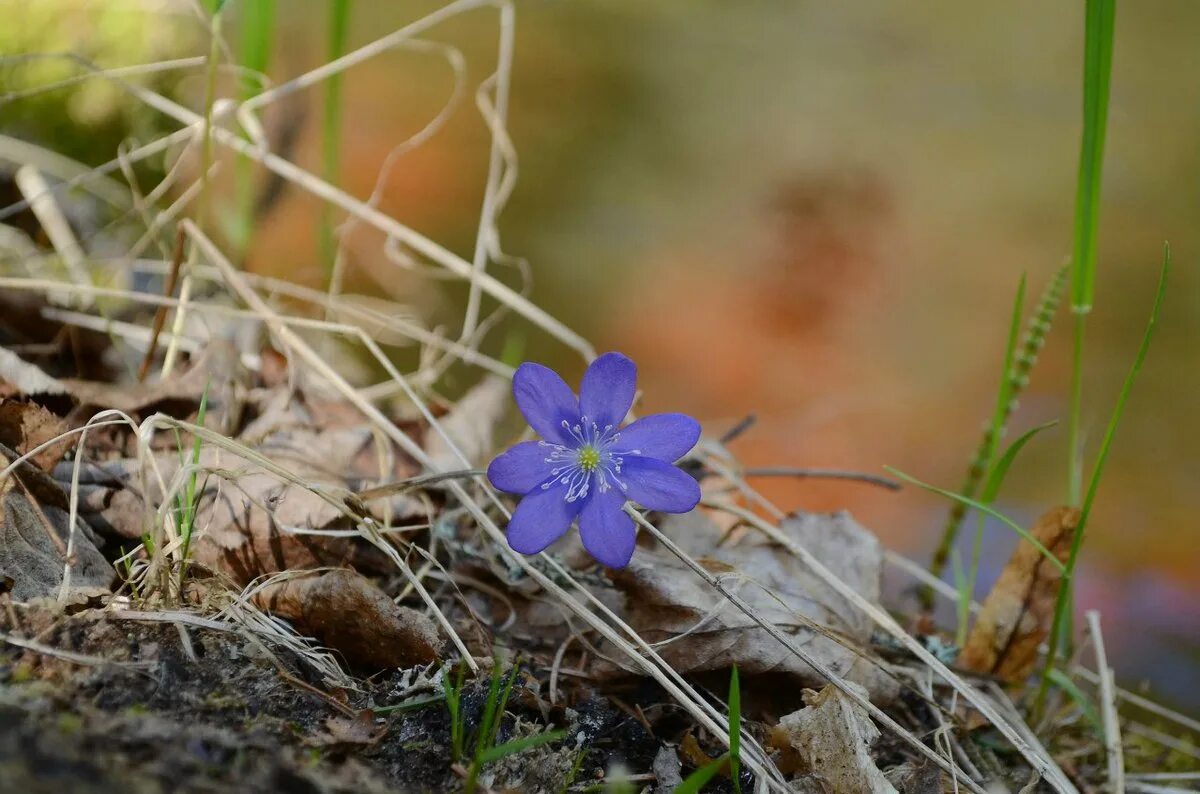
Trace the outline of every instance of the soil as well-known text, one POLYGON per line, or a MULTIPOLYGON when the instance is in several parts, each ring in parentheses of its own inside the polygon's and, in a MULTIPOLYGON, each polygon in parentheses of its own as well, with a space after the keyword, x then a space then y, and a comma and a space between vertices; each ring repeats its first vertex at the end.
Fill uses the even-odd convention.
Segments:
MULTIPOLYGON (((461 789, 461 772, 451 768, 449 715, 440 699, 408 712, 383 712, 402 688, 403 670, 359 682, 359 691, 329 691, 305 660, 234 633, 187 626, 189 654, 178 625, 118 618, 97 609, 64 616, 44 607, 0 611, 6 642, 0 646, 0 791, 54 794, 193 792, 280 792, 291 794, 451 791, 461 789), (36 638, 37 651, 13 645, 7 638, 36 638), (361 720, 368 730, 336 730, 361 720), (64 659, 70 653, 92 658, 64 659)), ((491 764, 480 780, 494 790, 560 791, 566 782, 596 782, 615 761, 634 771, 649 770, 660 745, 635 718, 592 696, 570 707, 547 708, 517 685, 498 742, 549 727, 567 730, 567 738, 491 764)), ((468 684, 462 700, 468 734, 480 716, 486 686, 468 684)))

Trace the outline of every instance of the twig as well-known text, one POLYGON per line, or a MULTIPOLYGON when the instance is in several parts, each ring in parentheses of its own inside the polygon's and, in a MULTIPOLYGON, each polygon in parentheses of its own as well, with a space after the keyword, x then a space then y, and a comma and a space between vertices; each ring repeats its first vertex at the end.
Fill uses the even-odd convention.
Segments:
POLYGON ((1108 665, 1100 624, 1100 613, 1095 610, 1089 610, 1086 615, 1089 632, 1092 638, 1100 684, 1101 704, 1109 785, 1112 794, 1125 794, 1125 775, 1123 753, 1119 721, 1116 704, 1114 673, 1108 665))
POLYGON ((719 442, 723 445, 727 445, 751 428, 757 421, 757 416, 754 414, 748 414, 719 438, 719 442))
POLYGON ((40 654, 57 658, 77 664, 91 666, 98 666, 109 665, 130 669, 143 670, 152 668, 156 663, 147 661, 124 662, 107 659, 101 657, 78 653, 48 646, 38 642, 4 633, 0 633, 0 641, 18 647, 40 654))
MULTIPOLYGON (((150 343, 139 369, 137 376, 138 383, 144 382, 152 363, 168 309, 167 305, 163 304, 157 308, 153 321, 150 343)), ((169 298, 174 294, 180 268, 182 262, 185 239, 183 228, 178 228, 170 266, 164 286, 164 295, 169 298)))
POLYGON ((798 468, 792 467, 760 467, 744 469, 743 477, 788 477, 822 479, 835 479, 856 481, 896 491, 900 490, 902 486, 899 482, 880 476, 866 473, 842 470, 798 468))
POLYGON ((78 284, 91 283, 86 267, 85 255, 67 220, 39 171, 33 165, 24 165, 18 169, 15 175, 15 181, 20 191, 29 203, 30 207, 62 261, 73 281, 78 284))
POLYGON ((343 714, 352 719, 358 717, 358 712, 342 703, 329 694, 293 675, 281 667, 277 667, 277 674, 280 678, 297 687, 305 690, 318 697, 343 714))
POLYGON ((354 493, 360 500, 368 501, 401 493, 417 488, 453 479, 472 479, 485 474, 485 470, 475 469, 466 469, 457 471, 441 472, 409 478, 404 480, 373 487, 354 493))

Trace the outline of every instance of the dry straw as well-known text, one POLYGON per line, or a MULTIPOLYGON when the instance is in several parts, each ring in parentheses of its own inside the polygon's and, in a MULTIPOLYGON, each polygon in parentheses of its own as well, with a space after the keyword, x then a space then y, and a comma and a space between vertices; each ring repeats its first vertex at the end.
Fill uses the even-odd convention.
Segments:
MULTIPOLYGON (((193 351, 206 343, 194 326, 179 320, 185 303, 191 315, 260 323, 296 366, 356 407, 377 432, 435 475, 474 469, 482 462, 465 457, 429 407, 427 390, 447 360, 460 363, 508 377, 512 368, 479 351, 481 332, 490 327, 481 299, 486 294, 499 305, 494 311, 515 313, 588 360, 595 354, 588 341, 488 271, 504 259, 496 223, 516 178, 516 155, 506 130, 515 19, 513 4, 504 0, 459 0, 345 55, 239 103, 217 98, 205 116, 130 81, 160 69, 214 69, 208 58, 196 58, 108 70, 85 64, 77 79, 106 79, 183 127, 151 143, 126 148, 112 161, 90 170, 51 153, 0 138, 0 156, 33 162, 63 181, 55 186, 31 187, 25 203, 41 206, 67 186, 84 186, 122 210, 124 218, 141 218, 146 229, 136 251, 125 260, 88 261, 92 266, 164 274, 170 268, 166 259, 138 258, 160 234, 182 229, 191 248, 191 279, 223 286, 223 296, 200 291, 185 299, 96 285, 76 267, 70 283, 35 275, 0 277, 0 288, 68 293, 86 305, 101 297, 171 309, 177 318, 157 344, 193 351), (439 52, 456 70, 455 90, 446 107, 456 104, 463 74, 461 52, 418 38, 449 18, 486 8, 497 12, 499 59, 475 98, 490 134, 488 173, 472 259, 468 261, 378 209, 376 195, 364 202, 270 150, 256 114, 292 93, 315 85, 400 46, 439 52), (239 271, 196 222, 178 219, 200 190, 200 182, 181 186, 182 171, 170 169, 175 201, 165 207, 167 190, 160 184, 143 195, 120 186, 108 176, 175 147, 202 147, 208 128, 214 143, 253 162, 346 214, 346 223, 372 226, 406 249, 412 260, 469 284, 462 326, 452 338, 428 329, 408 316, 378 312, 338 295, 338 277, 329 293, 239 271), (418 443, 376 406, 381 396, 403 395, 457 458, 453 472, 438 469, 418 443), (309 341, 318 335, 358 344, 388 378, 365 389, 352 385, 309 341), (385 355, 374 333, 398 334, 438 354, 415 372, 404 373, 385 355), (280 311, 278 297, 286 297, 311 313, 280 311), (235 119, 246 137, 228 127, 235 119), (246 308, 229 306, 229 295, 246 308)), ((749 510, 727 497, 707 499, 709 508, 726 512, 770 538, 911 653, 927 697, 948 693, 986 718, 1050 787, 1065 794, 1077 791, 1002 692, 977 687, 939 661, 884 610, 865 599, 757 510, 780 519, 783 513, 747 485, 735 461, 716 442, 705 442, 704 461, 756 510, 749 510)), ((553 556, 525 557, 509 551, 502 529, 509 512, 483 477, 448 477, 441 485, 487 540, 491 553, 512 571, 522 571, 571 617, 599 635, 667 693, 703 727, 729 744, 729 718, 553 556)), ((146 518, 155 536, 154 557, 139 576, 150 585, 184 561, 170 505, 196 466, 182 465, 168 483, 155 466, 150 444, 161 430, 180 430, 200 438, 204 446, 317 494, 355 522, 356 532, 387 555, 471 668, 479 667, 422 580, 438 574, 432 548, 417 551, 427 562, 416 572, 387 537, 388 528, 347 508, 349 493, 310 483, 274 461, 214 431, 157 414, 137 425, 128 417, 107 412, 94 418, 88 428, 124 422, 137 431, 145 492, 157 494, 158 504, 146 518)), ((932 747, 856 692, 780 630, 757 615, 740 597, 634 510, 636 521, 734 607, 752 617, 768 634, 870 712, 874 718, 970 792, 984 792, 987 782, 955 745, 944 722, 932 747)), ((118 611, 121 619, 164 621, 219 630, 237 630, 275 647, 287 647, 310 659, 329 682, 352 685, 331 656, 298 638, 279 622, 252 608, 253 585, 221 606, 214 617, 186 611, 118 611)), ((108 320, 84 310, 56 310, 55 320, 101 329, 143 349, 152 343, 149 329, 108 320)), ((741 736, 742 763, 754 773, 761 791, 789 792, 788 783, 753 736, 741 736)), ((1097 678, 1106 694, 1106 715, 1118 698, 1143 708, 1155 705, 1114 688, 1103 660, 1097 678)), ((436 132, 448 112, 445 107, 423 131, 393 152, 398 157, 436 132)), ((945 585, 892 554, 888 560, 947 596, 945 585)), ((556 691, 566 644, 556 654, 550 689, 556 691)), ((71 515, 77 512, 79 460, 73 472, 71 515)), ((220 477, 237 477, 213 465, 205 470, 220 477)), ((21 207, 0 208, 0 220, 21 207)), ((253 364, 257 350, 242 353, 253 364)))

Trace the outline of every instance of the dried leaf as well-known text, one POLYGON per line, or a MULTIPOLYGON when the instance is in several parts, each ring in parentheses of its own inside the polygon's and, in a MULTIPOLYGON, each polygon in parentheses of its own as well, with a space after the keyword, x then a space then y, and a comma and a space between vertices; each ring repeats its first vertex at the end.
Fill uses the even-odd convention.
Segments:
POLYGON ((387 595, 366 579, 352 571, 342 569, 322 574, 289 578, 266 586, 253 599, 258 606, 290 621, 302 632, 314 637, 323 644, 340 652, 351 665, 361 670, 377 670, 387 668, 404 668, 436 661, 442 642, 436 625, 421 613, 395 604, 387 595))
MULTIPOLYGON (((493 433, 496 426, 501 420, 510 402, 510 381, 494 375, 488 375, 471 388, 446 416, 439 421, 446 435, 469 462, 475 465, 481 465, 493 450, 493 433)), ((462 461, 441 435, 430 430, 425 446, 436 470, 451 470, 462 468, 462 461)))
MULTIPOLYGON (((869 619, 807 570, 792 554, 764 539, 749 536, 736 545, 718 547, 721 531, 702 511, 665 519, 660 527, 696 555, 702 550, 711 556, 696 559, 738 593, 761 619, 774 624, 814 657, 846 677, 864 684, 882 701, 890 698, 895 684, 853 650, 868 644, 873 627, 869 619), (832 632, 836 640, 814 630, 813 623, 832 632)), ((825 682, 821 676, 686 567, 677 557, 661 549, 639 549, 628 567, 613 574, 613 581, 626 595, 623 617, 651 643, 668 641, 657 650, 680 673, 725 669, 734 664, 745 674, 783 672, 798 675, 803 685, 819 686, 825 682)), ((783 521, 781 527, 809 549, 839 576, 869 600, 878 601, 881 552, 877 539, 845 513, 829 514, 798 514, 783 521)))
POLYGON ((205 387, 214 375, 202 362, 167 380, 150 383, 123 383, 119 384, 66 378, 61 381, 73 399, 89 413, 107 409, 116 409, 132 415, 141 414, 146 415, 158 411, 181 418, 191 415, 198 406, 205 387))
MULTIPOLYGON (((62 584, 71 536, 69 525, 69 506, 65 494, 49 476, 28 462, 23 462, 0 485, 0 579, 12 578, 12 597, 21 601, 56 594, 62 584)), ((97 549, 92 531, 77 518, 71 558, 71 585, 82 588, 108 588, 114 577, 114 571, 97 549)), ((0 444, 0 467, 8 465, 19 456, 8 447, 0 444)))
POLYGON ((943 794, 943 774, 941 769, 929 759, 923 757, 918 761, 909 761, 889 769, 885 773, 886 778, 903 794, 943 794))
MULTIPOLYGON (((395 570, 382 552, 356 537, 329 537, 306 533, 311 530, 352 529, 354 524, 337 505, 313 490, 342 494, 368 483, 409 477, 417 468, 388 442, 375 437, 356 412, 342 411, 337 404, 295 401, 282 388, 268 397, 239 439, 302 480, 303 486, 264 472, 256 463, 225 450, 206 445, 201 452, 200 467, 221 472, 199 478, 202 490, 195 519, 196 533, 192 546, 195 561, 206 569, 223 572, 238 586, 283 570, 349 566, 368 572, 395 570)), ((133 539, 145 533, 146 512, 137 460, 126 459, 86 467, 81 478, 81 514, 95 529, 108 535, 133 539)), ((422 505, 411 495, 371 501, 371 515, 395 523, 417 514, 422 505)), ((168 483, 180 466, 178 452, 171 448, 156 456, 156 466, 168 483)), ((59 466, 55 477, 69 483, 70 467, 59 466)))
MULTIPOLYGON (((993 675, 1008 683, 1023 680, 1031 673, 1037 661, 1037 649, 1049 633, 1061 578, 1061 572, 1029 542, 1021 540, 986 600, 957 662, 964 669, 993 675)), ((1077 508, 1057 507, 1045 512, 1030 533, 1062 562, 1066 561, 1079 515, 1077 508)))
MULTIPOLYGON (((5 398, 0 404, 0 442, 22 455, 65 432, 68 428, 65 421, 37 403, 5 398)), ((68 438, 40 452, 29 460, 43 471, 50 472, 74 444, 74 439, 68 438)))
POLYGON ((315 747, 326 747, 342 745, 376 745, 386 734, 389 727, 385 724, 376 724, 373 713, 369 710, 362 710, 354 718, 332 717, 325 721, 325 729, 306 738, 305 744, 315 747))
POLYGON ((132 414, 158 409, 173 415, 184 416, 195 410, 209 378, 221 379, 223 373, 212 371, 209 365, 216 357, 217 345, 202 360, 177 376, 162 382, 119 384, 68 378, 52 378, 35 365, 21 359, 9 351, 0 348, 0 380, 5 384, 0 390, 0 396, 54 396, 66 400, 66 409, 73 404, 89 415, 97 410, 116 409, 132 414))
POLYGON ((4 397, 18 394, 27 396, 38 395, 64 395, 68 393, 66 386, 60 381, 47 375, 38 367, 20 358, 10 351, 0 348, 0 381, 5 382, 4 397))
POLYGON ((804 697, 807 707, 783 717, 779 722, 810 776, 820 780, 830 794, 898 794, 896 790, 875 764, 869 748, 881 734, 864 709, 831 684, 819 692, 805 691, 804 697))

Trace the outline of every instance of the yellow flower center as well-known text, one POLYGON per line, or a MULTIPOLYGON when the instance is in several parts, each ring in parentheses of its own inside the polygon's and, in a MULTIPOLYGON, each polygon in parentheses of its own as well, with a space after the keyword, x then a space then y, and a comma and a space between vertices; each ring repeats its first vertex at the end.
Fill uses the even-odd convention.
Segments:
POLYGON ((582 446, 578 451, 578 464, 583 471, 587 472, 591 472, 595 470, 599 467, 601 456, 599 450, 591 445, 582 446))

